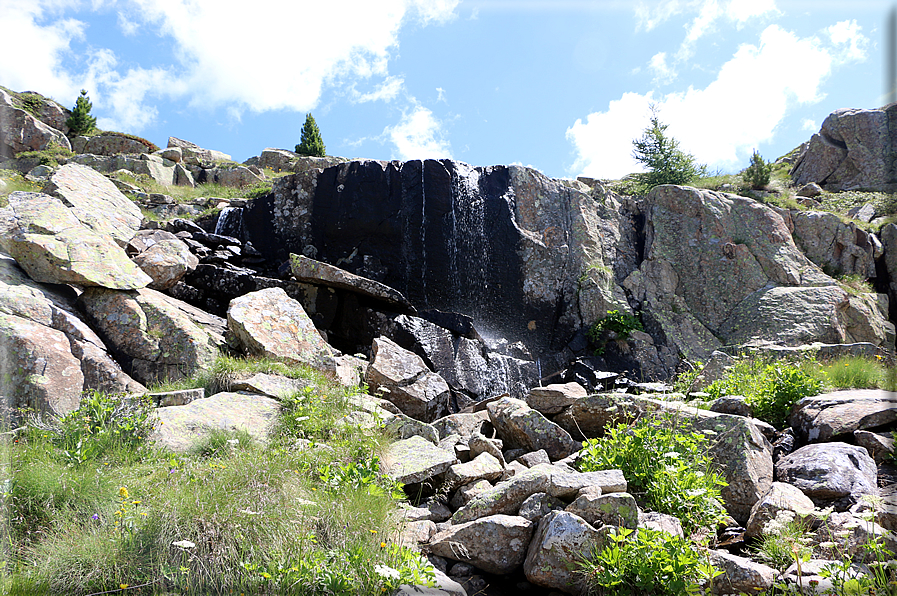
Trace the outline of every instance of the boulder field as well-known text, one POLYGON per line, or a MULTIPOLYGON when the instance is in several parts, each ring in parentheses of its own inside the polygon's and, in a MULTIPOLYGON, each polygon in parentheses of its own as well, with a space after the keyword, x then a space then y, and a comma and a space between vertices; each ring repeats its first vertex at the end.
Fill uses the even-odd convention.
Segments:
MULTIPOLYGON (((271 148, 241 167, 214 165, 227 156, 172 137, 166 149, 148 154, 120 139, 70 142, 84 152, 60 166, 27 171, 43 191, 11 193, 0 213, 0 389, 5 422, 15 427, 22 407, 60 416, 75 409, 83 390, 144 394, 148 385, 208 368, 221 350, 313 365, 351 388, 365 383, 373 395, 355 395, 352 423, 386 425, 398 438, 385 454, 383 472, 404 483, 412 504, 404 508, 405 542, 422 549, 449 579, 435 592, 460 594, 511 581, 525 582, 529 589, 579 594, 585 587, 569 567, 582 553, 605 544, 612 527, 650 528, 682 535, 681 520, 646 510, 621 470, 579 471, 582 440, 603 436, 613 425, 651 415, 674 413, 693 432, 709 437, 708 454, 726 482, 718 505, 726 511, 723 535, 752 539, 782 510, 805 516, 815 507, 833 507, 831 522, 856 545, 874 532, 897 551, 897 502, 887 455, 895 449, 888 432, 897 426, 897 397, 884 391, 850 390, 805 398, 796 404, 783 431, 753 418, 745 402, 728 395, 705 409, 695 409, 663 385, 685 362, 708 361, 707 375, 747 346, 779 353, 811 347, 819 353, 893 354, 895 335, 888 313, 897 279, 897 227, 889 223, 878 236, 823 212, 780 210, 742 196, 682 186, 660 186, 641 197, 620 197, 593 180, 555 180, 518 165, 477 168, 451 160, 391 162, 303 158, 271 148), (170 186, 211 180, 238 185, 260 182, 260 167, 289 171, 261 198, 223 202, 215 219, 147 221, 133 200, 148 201, 102 174, 139 162, 170 186), (611 311, 637 316, 644 329, 610 338, 598 356, 587 330, 611 311), (873 278, 881 293, 851 293, 823 270, 873 278), (873 521, 862 520, 870 496, 885 498, 873 521)), ((208 396, 196 391, 154 396, 160 421, 154 440, 172 449, 184 449, 211 428, 242 428, 263 442, 284 393, 299 390, 294 381, 268 374, 234 380, 230 392, 208 396)), ((868 168, 853 158, 841 122, 856 114, 836 112, 794 167, 800 180, 848 186, 868 168), (807 174, 816 146, 837 141, 848 145, 831 175, 807 174)), ((708 554, 726 574, 712 586, 718 594, 768 589, 779 574, 732 547, 708 554)), ((4 126, 8 153, 48 146, 57 128, 18 108, 0 92, 4 126)))

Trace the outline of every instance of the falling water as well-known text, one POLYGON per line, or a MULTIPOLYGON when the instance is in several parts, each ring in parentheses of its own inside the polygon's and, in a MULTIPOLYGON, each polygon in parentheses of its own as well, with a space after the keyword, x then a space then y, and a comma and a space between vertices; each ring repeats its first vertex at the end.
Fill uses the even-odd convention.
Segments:
POLYGON ((426 210, 425 175, 425 162, 421 162, 421 214, 420 237, 422 268, 422 273, 421 277, 422 285, 422 291, 424 303, 424 307, 428 307, 427 292, 427 264, 426 241, 426 229, 427 225, 426 210))
POLYGON ((239 207, 226 207, 220 212, 215 229, 215 234, 234 237, 241 241, 245 240, 243 216, 243 208, 239 207))
POLYGON ((480 171, 459 161, 452 177, 451 234, 447 237, 451 282, 454 293, 455 304, 468 304, 469 313, 481 320, 485 314, 479 311, 482 301, 469 293, 469 288, 477 288, 479 292, 485 292, 488 287, 487 274, 489 263, 485 230, 485 210, 484 199, 480 192, 479 185, 480 171))

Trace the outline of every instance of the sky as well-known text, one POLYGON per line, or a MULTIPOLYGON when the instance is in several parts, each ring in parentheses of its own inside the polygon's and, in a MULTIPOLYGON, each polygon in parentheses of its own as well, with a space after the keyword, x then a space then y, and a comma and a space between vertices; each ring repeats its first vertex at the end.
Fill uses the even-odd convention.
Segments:
POLYGON ((163 147, 172 135, 244 160, 269 147, 294 149, 307 113, 314 114, 329 155, 376 159, 452 158, 477 166, 520 163, 557 178, 584 176, 611 180, 642 169, 632 156, 632 140, 642 135, 654 108, 671 135, 713 173, 734 173, 746 167, 753 149, 772 160, 811 138, 829 113, 839 108, 876 108, 884 104, 885 23, 893 0, 256 0, 0 0, 0 34, 8 51, 0 52, 0 85, 17 91, 34 90, 72 108, 80 89, 87 89, 100 128, 138 134, 163 147))

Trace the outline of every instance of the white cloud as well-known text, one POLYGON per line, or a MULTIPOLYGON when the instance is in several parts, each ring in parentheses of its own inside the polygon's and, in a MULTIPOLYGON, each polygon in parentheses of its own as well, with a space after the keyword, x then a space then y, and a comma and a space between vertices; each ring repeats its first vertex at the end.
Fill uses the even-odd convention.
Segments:
POLYGON ((686 36, 680 49, 681 59, 686 59, 693 54, 693 46, 699 39, 705 35, 717 19, 724 14, 717 0, 706 0, 701 7, 698 14, 690 24, 686 28, 686 36))
POLYGON ((384 133, 395 146, 397 158, 403 160, 433 158, 445 158, 450 157, 450 147, 448 142, 443 139, 443 131, 442 124, 430 110, 420 105, 415 105, 411 111, 404 112, 400 123, 385 129, 384 133))
POLYGON ((778 12, 775 2, 775 0, 731 0, 726 10, 729 18, 740 24, 742 24, 751 18, 756 17, 772 12, 778 12))
POLYGON ((436 88, 437 94, 437 102, 445 102, 447 103, 445 95, 445 91, 442 87, 438 87, 436 88))
POLYGON ((72 102, 78 91, 91 76, 101 87, 89 89, 97 107, 112 107, 111 120, 138 128, 152 121, 139 113, 151 114, 153 97, 163 95, 177 96, 189 104, 207 109, 222 106, 232 112, 287 109, 305 112, 316 106, 326 86, 348 87, 360 80, 384 78, 378 90, 364 97, 387 100, 398 93, 401 79, 390 78, 387 67, 391 52, 397 47, 399 29, 406 23, 430 24, 443 23, 454 18, 458 0, 347 0, 327 2, 282 2, 273 10, 248 9, 243 1, 231 0, 120 0, 114 4, 120 27, 125 34, 155 32, 171 49, 174 59, 160 64, 158 54, 153 68, 136 67, 126 72, 116 70, 102 74, 67 70, 61 66, 74 40, 85 37, 85 23, 66 17, 65 11, 109 10, 113 3, 102 0, 0 0, 4 41, 7 47, 28 47, 28 61, 8 53, 0 59, 0 81, 15 89, 33 88, 72 102))
POLYGON ((652 57, 649 63, 649 67, 654 73, 654 84, 662 84, 670 81, 675 77, 675 73, 667 62, 667 56, 666 52, 659 52, 652 57))
POLYGON ((647 105, 653 101, 658 107, 661 121, 671 125, 668 132, 680 141, 682 149, 695 155, 698 161, 715 166, 734 166, 751 153, 751 149, 771 139, 790 105, 812 103, 822 99, 821 85, 834 66, 841 63, 852 51, 850 44, 827 46, 816 37, 801 38, 772 24, 762 32, 758 45, 743 44, 720 69, 715 80, 703 89, 693 89, 655 98, 652 92, 645 94, 626 93, 620 100, 610 102, 607 111, 590 114, 585 121, 579 120, 567 130, 567 135, 578 156, 571 169, 574 173, 600 177, 618 177, 639 169, 630 156, 632 140, 640 135, 648 120, 647 105), (751 83, 763 86, 762 97, 745 90, 751 83), (794 69, 792 64, 800 64, 802 68, 794 69), (790 56, 788 61, 781 60, 781 56, 790 56))
POLYGON ((364 94, 359 94, 353 99, 358 103, 364 103, 374 101, 384 101, 388 102, 396 98, 400 92, 404 89, 404 79, 400 77, 389 76, 372 92, 364 94))
POLYGON ((650 31, 660 24, 686 9, 686 7, 694 3, 692 2, 681 2, 678 0, 662 0, 655 2, 639 2, 635 7, 635 14, 637 21, 637 30, 642 29, 650 31))
POLYGON ((867 48, 870 40, 860 33, 861 28, 854 19, 850 21, 842 21, 834 25, 829 27, 825 30, 834 44, 840 48, 843 48, 843 61, 864 61, 867 55, 867 48))
POLYGON ((806 118, 801 121, 801 129, 815 133, 819 128, 815 120, 806 118))

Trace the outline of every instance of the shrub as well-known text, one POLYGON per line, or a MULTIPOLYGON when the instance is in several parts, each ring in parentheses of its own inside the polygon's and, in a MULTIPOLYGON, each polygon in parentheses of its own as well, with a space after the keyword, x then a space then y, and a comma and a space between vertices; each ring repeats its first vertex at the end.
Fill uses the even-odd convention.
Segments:
POLYGON ((88 133, 96 128, 96 118, 89 115, 92 107, 92 105, 88 97, 86 90, 82 89, 70 116, 65 123, 70 128, 69 135, 76 136, 88 133))
POLYGON ((661 417, 642 417, 631 427, 621 424, 611 429, 604 437, 584 442, 578 465, 581 471, 595 471, 609 469, 621 469, 632 491, 642 494, 649 508, 678 517, 686 531, 690 533, 705 527, 714 527, 724 515, 724 508, 719 504, 720 488, 726 484, 713 468, 708 452, 707 436, 702 433, 688 431, 681 420, 668 415, 661 417))
POLYGON ((320 131, 312 115, 308 113, 301 134, 301 142, 295 148, 295 152, 304 156, 325 157, 325 148, 320 131))
POLYGON ((687 184, 696 178, 706 173, 706 166, 697 164, 693 156, 682 151, 677 140, 665 133, 669 125, 660 123, 655 109, 652 106, 652 116, 650 120, 650 126, 646 128, 642 137, 633 141, 633 157, 642 164, 648 168, 648 172, 633 175, 645 191, 658 185, 667 184, 687 184))
POLYGON ((608 544, 601 550, 594 549, 589 557, 578 565, 579 572, 584 575, 589 594, 627 595, 666 595, 675 596, 700 593, 701 583, 722 573, 704 560, 700 550, 687 540, 659 531, 641 527, 637 532, 624 528, 617 528, 608 533, 608 544))
POLYGON ((754 150, 751 157, 750 164, 742 173, 742 177, 745 183, 751 186, 752 189, 759 190, 765 188, 769 183, 773 165, 762 158, 758 151, 754 150))
POLYGON ((757 359, 744 359, 736 362, 734 366, 728 370, 724 378, 713 382, 704 390, 714 399, 727 395, 739 395, 745 397, 747 403, 752 409, 754 416, 780 428, 784 425, 794 404, 802 398, 819 394, 822 389, 821 375, 786 362, 768 362, 757 359))
POLYGON ((594 351, 596 355, 602 354, 608 341, 612 339, 623 340, 627 339, 633 330, 643 331, 644 327, 637 316, 621 312, 617 310, 612 310, 607 312, 606 316, 592 325, 587 334, 589 341, 594 347, 594 351))

